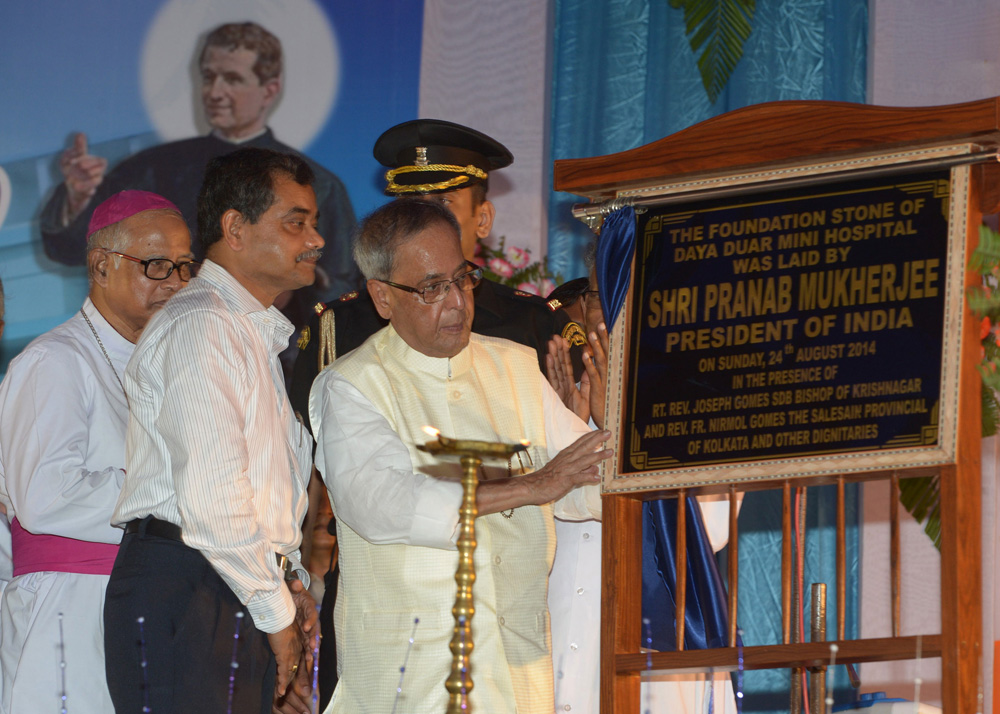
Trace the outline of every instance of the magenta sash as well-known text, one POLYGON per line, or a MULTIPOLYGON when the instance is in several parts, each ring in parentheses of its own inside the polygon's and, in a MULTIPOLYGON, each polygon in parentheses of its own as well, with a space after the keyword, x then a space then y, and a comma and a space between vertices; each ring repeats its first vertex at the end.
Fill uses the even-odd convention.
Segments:
POLYGON ((90 542, 70 538, 44 534, 33 534, 25 530, 15 516, 11 524, 13 567, 14 577, 36 572, 48 571, 85 574, 110 575, 119 547, 111 544, 90 542))

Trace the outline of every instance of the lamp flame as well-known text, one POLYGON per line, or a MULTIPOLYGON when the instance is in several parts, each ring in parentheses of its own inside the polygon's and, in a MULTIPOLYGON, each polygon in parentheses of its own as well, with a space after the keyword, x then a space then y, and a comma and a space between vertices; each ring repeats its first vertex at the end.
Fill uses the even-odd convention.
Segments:
POLYGON ((440 431, 433 427, 426 424, 422 429, 427 434, 432 437, 437 438, 440 436, 440 431))

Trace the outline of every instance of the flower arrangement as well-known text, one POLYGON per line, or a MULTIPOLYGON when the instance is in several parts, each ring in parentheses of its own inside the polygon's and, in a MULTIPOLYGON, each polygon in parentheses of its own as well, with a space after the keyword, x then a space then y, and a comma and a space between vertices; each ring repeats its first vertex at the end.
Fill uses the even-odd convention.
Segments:
POLYGON ((545 259, 531 263, 530 250, 513 246, 507 247, 505 243, 505 237, 500 237, 498 247, 492 248, 481 239, 477 240, 476 249, 473 262, 483 268, 485 277, 489 279, 535 295, 546 296, 561 282, 561 275, 550 273, 545 259))

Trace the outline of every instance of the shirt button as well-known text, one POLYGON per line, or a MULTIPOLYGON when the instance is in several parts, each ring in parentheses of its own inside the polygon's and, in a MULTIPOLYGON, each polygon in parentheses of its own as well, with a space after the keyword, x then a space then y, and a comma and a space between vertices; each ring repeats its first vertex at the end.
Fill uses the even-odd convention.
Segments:
POLYGON ((500 625, 504 625, 505 624, 505 620, 504 617, 500 616, 499 619, 499 623, 500 625))
POLYGON ((590 534, 588 533, 584 533, 582 537, 583 537, 584 540, 589 540, 590 538, 590 534))
POLYGON ((570 645, 570 649, 574 651, 575 651, 578 649, 578 645, 575 643, 571 643, 570 645))
POLYGON ((583 589, 582 587, 577 589, 577 594, 580 595, 584 594, 584 587, 583 589))
POLYGON ((571 711, 571 705, 567 704, 563 706, 564 711, 571 711))
POLYGON ((461 396, 461 392, 457 390, 456 390, 452 392, 452 397, 455 399, 459 399, 461 396))
POLYGON ((495 558, 495 562, 496 564, 500 564, 502 563, 502 559, 501 556, 497 555, 495 558))

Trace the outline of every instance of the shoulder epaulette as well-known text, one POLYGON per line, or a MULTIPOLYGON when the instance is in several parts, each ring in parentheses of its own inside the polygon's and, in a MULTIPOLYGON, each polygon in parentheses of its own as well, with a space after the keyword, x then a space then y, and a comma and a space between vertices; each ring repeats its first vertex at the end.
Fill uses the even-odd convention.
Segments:
POLYGON ((359 291, 351 291, 341 295, 338 299, 341 302, 346 302, 351 301, 359 297, 359 291))
POLYGON ((317 353, 317 363, 318 371, 321 371, 336 359, 335 310, 327 310, 319 317, 319 337, 320 341, 317 353))

